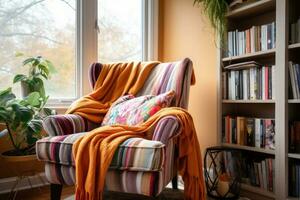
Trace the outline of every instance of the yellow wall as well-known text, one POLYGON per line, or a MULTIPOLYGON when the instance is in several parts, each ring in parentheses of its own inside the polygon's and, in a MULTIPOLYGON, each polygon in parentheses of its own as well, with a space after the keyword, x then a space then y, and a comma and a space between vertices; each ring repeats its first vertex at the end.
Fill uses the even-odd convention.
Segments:
POLYGON ((196 78, 196 85, 191 88, 189 110, 193 117, 201 147, 202 153, 206 147, 217 143, 217 80, 216 61, 217 51, 213 31, 206 17, 201 13, 201 9, 197 6, 193 6, 193 0, 160 0, 159 31, 159 60, 164 61, 172 61, 188 57, 193 61, 196 78))

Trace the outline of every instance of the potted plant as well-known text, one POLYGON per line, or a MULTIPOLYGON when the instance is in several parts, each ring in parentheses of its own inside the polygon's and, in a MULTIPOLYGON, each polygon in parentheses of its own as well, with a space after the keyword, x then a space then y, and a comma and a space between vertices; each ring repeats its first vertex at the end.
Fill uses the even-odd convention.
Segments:
POLYGON ((1 137, 8 135, 10 141, 13 147, 13 149, 2 153, 2 156, 8 159, 21 159, 19 156, 26 156, 22 158, 27 159, 33 154, 35 158, 35 145, 36 141, 42 137, 42 119, 45 113, 48 115, 52 113, 52 110, 44 108, 45 103, 38 92, 33 92, 23 99, 18 99, 12 92, 11 87, 0 92, 0 123, 5 123, 6 129, 1 132, 1 137))
MULTIPOLYGON (((36 56, 38 57, 30 57, 24 60, 23 62, 23 66, 25 67, 29 67, 28 74, 28 75, 21 74, 17 74, 13 79, 13 83, 21 82, 21 91, 22 97, 26 97, 29 93, 34 92, 38 92, 43 99, 44 97, 44 101, 47 101, 47 98, 45 94, 45 91, 43 79, 48 80, 50 77, 50 73, 56 72, 55 71, 55 69, 52 63, 48 60, 40 56, 36 56)), ((22 54, 18 55, 16 56, 21 56, 22 54)))
POLYGON ((0 91, 0 122, 5 125, 6 129, 0 132, 0 137, 8 136, 13 148, 14 149, 1 153, 2 157, 7 161, 22 161, 30 159, 36 159, 35 150, 35 142, 43 136, 42 127, 42 121, 44 117, 55 113, 54 111, 48 108, 44 108, 49 96, 46 95, 43 80, 48 79, 51 71, 55 71, 51 62, 39 56, 36 57, 31 57, 23 61, 23 66, 29 66, 29 71, 28 75, 19 74, 15 76, 13 82, 15 83, 20 82, 23 86, 23 98, 17 98, 10 88, 0 91))

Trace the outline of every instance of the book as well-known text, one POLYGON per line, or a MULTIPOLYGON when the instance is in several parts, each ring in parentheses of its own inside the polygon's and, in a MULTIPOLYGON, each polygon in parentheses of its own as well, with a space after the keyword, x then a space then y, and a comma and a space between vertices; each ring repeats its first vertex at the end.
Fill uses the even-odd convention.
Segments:
POLYGON ((265 122, 265 148, 274 150, 275 148, 275 120, 270 119, 266 119, 265 122))
POLYGON ((247 29, 241 30, 236 29, 236 30, 229 31, 227 34, 227 55, 230 56, 237 56, 249 53, 252 53, 260 51, 265 51, 269 49, 275 48, 276 44, 275 45, 276 39, 276 31, 275 22, 273 22, 268 24, 264 24, 260 26, 253 26, 247 29))
POLYGON ((288 90, 290 90, 292 94, 290 94, 291 98, 295 99, 299 99, 300 97, 300 65, 296 63, 294 63, 290 61, 289 64, 288 68, 289 70, 289 87, 292 87, 288 90))
POLYGON ((247 127, 246 129, 247 137, 246 135, 247 139, 247 144, 245 145, 250 146, 255 146, 255 120, 252 118, 247 118, 246 123, 247 123, 246 126, 247 127))
MULTIPOLYGON (((241 65, 236 64, 225 67, 226 71, 222 72, 222 91, 223 97, 232 100, 265 100, 274 99, 274 93, 273 91, 275 86, 273 81, 274 71, 275 66, 261 66, 257 63, 251 61, 251 62, 240 63, 241 65)), ((299 77, 300 75, 300 66, 299 69, 299 77)))
POLYGON ((260 122, 261 120, 257 118, 255 118, 255 147, 256 147, 260 148, 261 146, 261 135, 260 122))
MULTIPOLYGON (((250 146, 254 147, 275 150, 275 120, 266 118, 251 118, 240 116, 235 117, 227 115, 223 117, 222 126, 223 142, 232 144, 236 144, 250 146)), ((299 124, 299 132, 300 130, 300 122, 299 124)), ((299 135, 299 143, 300 141, 300 133, 299 135)))
POLYGON ((223 151, 223 163, 224 169, 230 178, 239 177, 242 183, 247 184, 254 186, 260 187, 267 191, 273 191, 274 185, 274 178, 275 174, 274 167, 274 158, 268 156, 266 157, 260 154, 249 154, 249 152, 243 151, 223 151))
POLYGON ((292 153, 300 153, 300 121, 293 121, 295 122, 291 122, 289 129, 290 130, 289 135, 289 140, 290 138, 289 144, 290 142, 289 151, 292 153))

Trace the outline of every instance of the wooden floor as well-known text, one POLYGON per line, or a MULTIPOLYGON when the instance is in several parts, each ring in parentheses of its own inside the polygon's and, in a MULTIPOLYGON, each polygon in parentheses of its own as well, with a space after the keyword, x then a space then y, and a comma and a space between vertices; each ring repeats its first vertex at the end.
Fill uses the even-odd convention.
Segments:
MULTIPOLYGON (((50 186, 46 186, 44 187, 25 190, 20 191, 17 193, 16 200, 50 200, 50 186)), ((70 185, 69 187, 65 186, 63 189, 62 194, 62 199, 64 199, 72 195, 75 191, 73 186, 71 187, 70 185)), ((0 196, 0 200, 9 200, 9 194, 1 194, 0 196)))
MULTIPOLYGON (((115 192, 108 192, 104 194, 104 199, 107 200, 133 200, 131 199, 140 200, 172 200, 183 200, 183 192, 180 190, 165 189, 159 196, 155 198, 151 198, 143 196, 139 196, 130 194, 119 193, 115 192)), ((17 193, 16 200, 50 200, 50 191, 49 186, 46 186, 39 189, 32 189, 20 191, 17 193)), ((67 198, 67 200, 74 199, 69 197, 75 194, 74 193, 74 187, 72 186, 66 187, 68 186, 64 186, 62 193, 62 197, 61 199, 63 200, 67 198)), ((0 200, 9 200, 9 194, 3 194, 5 195, 0 195, 0 200)))

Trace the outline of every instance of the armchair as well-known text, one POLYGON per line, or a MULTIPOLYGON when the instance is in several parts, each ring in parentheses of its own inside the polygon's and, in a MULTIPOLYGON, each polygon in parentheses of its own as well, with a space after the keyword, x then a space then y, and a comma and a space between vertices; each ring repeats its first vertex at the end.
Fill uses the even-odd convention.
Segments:
MULTIPOLYGON (((115 153, 105 180, 105 190, 138 194, 149 196, 157 196, 172 179, 172 188, 177 189, 176 139, 180 129, 179 124, 174 116, 167 116, 160 120, 154 128, 152 138, 147 139, 137 138, 131 138, 125 141, 120 145, 115 153)), ((76 179, 75 174, 75 167, 74 159, 72 155, 72 146, 75 141, 87 132, 102 125, 93 123, 76 114, 61 115, 49 116, 44 122, 44 128, 49 136, 42 139, 37 142, 37 158, 45 163, 45 173, 48 180, 51 184, 51 199, 60 199, 62 185, 74 185, 76 179)), ((155 95, 166 92, 173 89, 176 93, 176 99, 172 106, 187 108, 188 102, 189 91, 192 75, 192 63, 188 58, 181 61, 172 63, 161 63, 154 68, 147 79, 143 87, 137 95, 138 96, 149 94, 155 95)), ((93 87, 101 71, 101 63, 95 63, 91 65, 89 75, 91 87, 93 87)))

